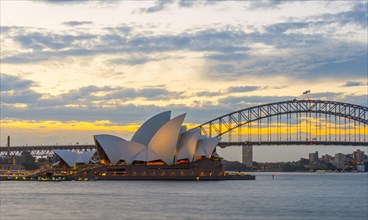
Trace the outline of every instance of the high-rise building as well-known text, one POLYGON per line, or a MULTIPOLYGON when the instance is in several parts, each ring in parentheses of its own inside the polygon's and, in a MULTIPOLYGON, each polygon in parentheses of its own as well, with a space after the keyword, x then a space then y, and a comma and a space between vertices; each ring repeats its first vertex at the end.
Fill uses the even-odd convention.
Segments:
POLYGON ((343 169, 345 166, 345 155, 341 153, 336 153, 338 154, 335 154, 334 164, 336 168, 341 169, 343 169))
POLYGON ((242 148, 242 163, 246 165, 246 167, 252 167, 253 165, 253 146, 251 145, 243 145, 242 148))
POLYGON ((319 161, 318 155, 318 151, 314 152, 316 153, 309 153, 309 159, 310 163, 315 163, 319 161))
POLYGON ((364 162, 364 151, 362 151, 358 149, 359 150, 354 151, 353 154, 353 158, 355 163, 360 164, 364 162))

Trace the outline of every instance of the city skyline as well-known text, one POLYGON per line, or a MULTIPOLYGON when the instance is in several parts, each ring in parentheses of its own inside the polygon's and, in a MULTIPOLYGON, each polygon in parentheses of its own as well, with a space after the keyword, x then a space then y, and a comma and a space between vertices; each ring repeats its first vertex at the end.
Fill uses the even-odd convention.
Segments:
MULTIPOLYGON (((184 1, 102 2, 90 1, 1 1, 1 146, 5 146, 8 134, 12 137, 12 145, 63 144, 93 142, 92 135, 100 133, 109 133, 125 138, 130 138, 141 122, 153 115, 166 110, 173 110, 174 114, 188 113, 186 124, 195 125, 230 112, 259 104, 301 98, 304 91, 311 90, 310 98, 332 100, 367 106, 367 38, 366 1, 339 1, 329 2, 321 1, 263 2, 242 1, 238 2, 184 1)), ((272 157, 284 158, 279 149, 286 148, 291 159, 311 149, 306 147, 302 150, 276 146, 254 148, 255 158, 262 154, 261 160, 273 161, 272 157)), ((234 149, 221 152, 228 158, 237 158, 240 153, 234 149)), ((313 149, 326 149, 327 153, 341 152, 340 146, 333 149, 314 146, 313 149)), ((343 152, 354 150, 347 147, 343 152)), ((366 152, 367 148, 357 147, 366 152)))

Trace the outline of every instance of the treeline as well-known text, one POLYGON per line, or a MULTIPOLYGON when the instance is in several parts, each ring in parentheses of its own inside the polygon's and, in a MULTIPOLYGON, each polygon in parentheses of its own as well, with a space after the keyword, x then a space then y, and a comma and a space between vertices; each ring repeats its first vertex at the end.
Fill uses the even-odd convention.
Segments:
POLYGON ((224 170, 229 171, 235 171, 246 172, 251 170, 251 169, 246 167, 246 165, 237 161, 230 161, 224 160, 222 161, 224 169, 224 170))

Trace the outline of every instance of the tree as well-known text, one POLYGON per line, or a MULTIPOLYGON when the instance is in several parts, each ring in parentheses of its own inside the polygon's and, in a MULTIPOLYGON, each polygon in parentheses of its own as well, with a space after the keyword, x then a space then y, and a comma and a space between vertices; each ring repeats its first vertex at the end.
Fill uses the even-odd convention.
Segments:
POLYGON ((37 163, 33 161, 34 162, 30 161, 28 162, 26 162, 22 163, 22 166, 27 170, 35 170, 39 168, 37 163))

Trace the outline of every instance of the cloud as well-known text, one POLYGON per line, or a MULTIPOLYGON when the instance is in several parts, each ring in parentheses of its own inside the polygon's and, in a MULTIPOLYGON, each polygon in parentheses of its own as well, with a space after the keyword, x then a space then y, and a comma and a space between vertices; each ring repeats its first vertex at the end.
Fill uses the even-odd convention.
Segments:
POLYGON ((328 100, 341 100, 342 96, 343 98, 343 93, 335 92, 321 92, 317 93, 311 93, 310 96, 315 99, 328 100))
POLYGON ((173 3, 173 1, 171 0, 157 0, 155 3, 155 5, 150 7, 145 8, 141 8, 140 11, 140 12, 151 13, 157 12, 165 10, 168 6, 169 5, 173 3))
POLYGON ((153 112, 156 113, 164 110, 164 108, 152 105, 142 106, 131 105, 117 105, 113 108, 107 108, 95 106, 81 107, 77 108, 73 108, 65 106, 53 106, 34 108, 23 109, 21 108, 15 108, 11 106, 2 106, 2 118, 15 118, 29 120, 49 120, 68 121, 72 120, 85 121, 95 121, 96 118, 106 120, 110 120, 117 123, 125 122, 126 123, 132 123, 138 120, 142 120, 143 116, 153 112))
MULTIPOLYGON (((172 99, 179 99, 188 97, 183 91, 170 91, 161 85, 154 87, 143 87, 139 89, 128 88, 119 86, 105 86, 101 87, 93 85, 71 90, 65 93, 55 96, 39 93, 29 88, 35 83, 29 80, 25 80, 19 77, 2 74, 2 88, 4 88, 1 93, 2 109, 2 118, 6 119, 9 118, 25 120, 51 120, 68 121, 72 120, 85 121, 109 120, 115 123, 134 123, 138 120, 143 120, 159 112, 171 109, 174 115, 187 112, 188 116, 187 122, 196 123, 201 123, 224 114, 237 110, 261 104, 290 100, 294 98, 290 96, 231 96, 219 98, 218 101, 201 101, 197 100, 186 104, 169 104, 163 106, 159 106, 155 104, 131 104, 128 101, 140 100, 159 101, 163 100, 167 103, 172 99), (26 107, 19 108, 16 104, 26 104, 26 107), (202 118, 204 114, 207 118, 202 118)), ((321 99, 341 101, 355 104, 366 105, 367 100, 366 96, 350 94, 327 92, 322 93, 312 93, 312 97, 316 99, 321 99)), ((195 93, 196 96, 223 96, 230 92, 241 92, 254 91, 264 87, 252 86, 234 86, 229 88, 222 92, 212 92, 204 91, 195 93)))
MULTIPOLYGON (((211 60, 218 61, 241 61, 250 58, 249 54, 243 53, 234 53, 231 52, 227 53, 217 53, 211 54, 206 57, 207 58, 211 60)), ((244 53, 246 51, 248 50, 245 48, 243 48, 244 53)))
POLYGON ((1 102, 2 104, 6 103, 10 104, 19 103, 27 104, 36 102, 42 95, 30 89, 33 86, 37 85, 36 83, 30 80, 26 80, 16 76, 5 74, 1 73, 3 74, 0 74, 1 94, 1 102))
POLYGON ((199 0, 195 1, 189 0, 156 0, 154 6, 143 8, 142 7, 139 11, 142 13, 155 13, 167 10, 170 5, 176 5, 180 8, 191 8, 203 6, 207 6, 216 4, 222 1, 206 0, 199 0))
POLYGON ((363 106, 368 107, 368 97, 365 93, 365 95, 355 95, 349 94, 351 95, 345 95, 342 99, 338 99, 341 100, 343 102, 348 103, 355 104, 363 106))
POLYGON ((108 62, 112 64, 116 64, 121 65, 119 64, 129 65, 131 66, 144 64, 150 62, 163 60, 167 58, 167 56, 160 56, 162 57, 154 56, 155 57, 148 56, 141 54, 137 55, 132 55, 126 58, 116 58, 108 60, 108 62))
POLYGON ((234 87, 230 87, 226 90, 227 92, 236 93, 249 92, 261 89, 263 87, 257 86, 232 86, 234 87))
MULTIPOLYGON (((85 44, 89 42, 91 43, 97 37, 96 35, 86 34, 73 35, 69 34, 58 34, 50 32, 32 32, 28 33, 21 33, 13 38, 16 42, 20 43, 23 48, 28 49, 33 49, 35 53, 40 52, 44 49, 47 49, 53 51, 62 52, 59 50, 64 50, 68 48, 75 48, 74 50, 78 48, 80 43, 85 44)), ((47 54, 46 52, 43 54, 47 54)))
POLYGON ((261 9, 259 10, 269 9, 273 9, 278 8, 283 4, 287 3, 289 1, 283 0, 260 0, 256 1, 250 1, 249 8, 250 9, 254 10, 261 9))
POLYGON ((76 27, 74 26, 88 25, 93 24, 93 22, 87 21, 70 21, 66 22, 61 23, 68 26, 76 27))
MULTIPOLYGON (((7 31, 4 36, 21 45, 21 52, 11 48, 3 52, 2 63, 32 63, 77 56, 119 55, 119 58, 106 58, 110 64, 128 65, 132 66, 154 61, 162 61, 170 58, 169 53, 194 52, 198 54, 198 59, 204 59, 201 76, 208 80, 237 80, 248 76, 261 77, 276 75, 301 80, 324 80, 332 78, 359 80, 366 75, 367 69, 366 53, 367 43, 359 40, 351 41, 351 36, 361 38, 361 31, 366 30, 366 20, 360 4, 356 4, 350 10, 333 14, 332 13, 306 17, 289 17, 287 21, 269 24, 265 23, 258 31, 252 30, 245 31, 237 26, 225 25, 204 26, 186 30, 178 33, 146 32, 139 31, 134 24, 122 24, 116 27, 103 27, 99 35, 86 32, 77 26, 73 27, 73 34, 57 33, 53 31, 44 29, 19 28, 11 27, 12 31, 7 31), (358 28, 351 24, 361 24, 358 28)), ((157 1, 155 7, 159 6, 165 8, 170 2, 157 1)), ((279 5, 284 3, 277 1, 265 3, 279 5)), ((187 7, 197 7, 188 3, 187 7)), ((208 4, 204 2, 200 4, 208 4)))
POLYGON ((108 99, 123 99, 129 100, 137 98, 143 98, 147 100, 158 100, 162 99, 165 100, 174 99, 179 97, 183 95, 183 92, 178 92, 168 91, 167 89, 163 88, 145 88, 139 89, 125 88, 121 88, 120 86, 120 88, 104 96, 103 98, 108 99))
POLYGON ((367 28, 368 23, 367 18, 367 3, 363 1, 355 1, 353 2, 352 3, 352 7, 353 6, 351 10, 340 12, 335 14, 329 13, 321 15, 315 17, 321 20, 337 22, 341 25, 357 24, 363 28, 367 28))
POLYGON ((200 97, 202 96, 211 97, 222 95, 225 93, 219 92, 215 92, 205 91, 201 91, 199 92, 194 93, 195 96, 200 97))
MULTIPOLYGON (((41 94, 29 89, 30 82, 24 80, 18 79, 19 83, 13 85, 17 85, 8 92, 5 91, 1 93, 2 103, 6 104, 21 103, 28 104, 29 108, 40 108, 53 106, 56 107, 64 107, 69 105, 78 106, 101 106, 99 105, 111 106, 111 103, 122 103, 137 99, 141 99, 149 101, 158 100, 163 100, 167 101, 171 99, 175 99, 184 96, 184 92, 174 91, 170 91, 162 87, 147 87, 139 89, 130 88, 118 86, 113 87, 109 86, 100 87, 93 85, 71 90, 65 93, 56 96, 52 96, 48 94, 41 94)), ((9 88, 9 85, 4 82, 4 89, 9 88)))
POLYGON ((1 92, 1 102, 10 104, 19 103, 25 104, 34 103, 38 101, 41 97, 42 95, 32 90, 19 90, 21 91, 16 91, 11 93, 9 92, 1 92))
POLYGON ((178 2, 179 7, 189 8, 193 7, 196 3, 196 1, 180 0, 178 2))
MULTIPOLYGON (((212 59, 216 59, 216 54, 223 53, 232 53, 248 49, 242 45, 241 36, 242 32, 229 30, 213 29, 202 30, 191 33, 183 34, 172 34, 150 35, 134 32, 132 27, 122 26, 115 28, 105 29, 107 33, 99 35, 85 33, 81 31, 74 34, 61 34, 48 31, 23 30, 21 28, 12 35, 8 36, 21 45, 23 49, 33 52, 21 52, 8 54, 4 53, 3 63, 21 63, 45 61, 54 58, 61 58, 69 56, 89 56, 87 55, 126 53, 124 54, 137 53, 159 53, 183 50, 187 50, 204 52, 206 51, 215 53, 212 59)), ((237 56, 241 56, 241 54, 233 54, 237 56)))
POLYGON ((353 81, 349 81, 347 82, 341 86, 344 87, 352 87, 361 86, 368 85, 367 82, 359 82, 353 81))
POLYGON ((30 89, 31 86, 35 86, 36 84, 34 81, 30 80, 23 79, 17 76, 10 75, 3 73, 1 73, 0 76, 0 87, 2 92, 5 91, 13 91, 26 90, 30 89))
POLYGON ((214 72, 220 75, 225 74, 229 74, 233 73, 235 69, 234 70, 234 66, 230 64, 217 64, 219 65, 215 65, 211 67, 210 71, 213 72, 214 72))
POLYGON ((288 96, 228 96, 230 97, 222 98, 218 100, 219 104, 224 105, 239 106, 243 106, 247 107, 252 106, 259 104, 271 103, 281 101, 291 100, 295 98, 296 97, 288 96))

